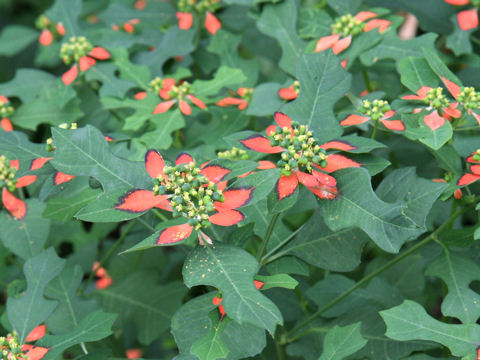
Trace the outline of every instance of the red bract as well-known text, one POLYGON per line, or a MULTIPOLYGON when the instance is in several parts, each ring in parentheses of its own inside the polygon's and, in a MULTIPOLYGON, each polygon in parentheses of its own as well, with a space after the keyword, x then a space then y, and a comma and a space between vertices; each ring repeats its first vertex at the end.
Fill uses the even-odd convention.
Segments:
POLYGON ((248 105, 251 100, 252 92, 253 94, 253 89, 249 88, 242 87, 237 90, 235 94, 240 96, 240 98, 232 97, 226 97, 220 100, 215 104, 218 106, 224 107, 233 106, 238 106, 238 109, 241 110, 245 109, 248 105))
POLYGON ((87 70, 96 63, 96 60, 105 60, 110 58, 110 53, 105 49, 101 47, 94 47, 89 43, 85 37, 72 37, 69 42, 63 44, 60 53, 62 61, 67 65, 73 64, 73 66, 66 72, 62 76, 62 80, 66 85, 70 85, 77 77, 80 71, 83 72, 87 70))
MULTIPOLYGON (((459 26, 463 31, 467 31, 475 28, 479 26, 478 9, 476 8, 460 11, 457 15, 457 21, 459 26)), ((447 3, 460 6, 469 4, 469 0, 443 0, 447 3)))
POLYGON ((311 133, 306 126, 295 123, 285 114, 278 112, 274 116, 280 132, 275 125, 269 126, 266 131, 269 138, 259 134, 253 135, 246 139, 239 141, 248 149, 267 154, 282 153, 281 157, 276 166, 282 169, 282 174, 276 185, 277 198, 281 200, 293 194, 296 190, 300 182, 321 199, 334 199, 338 192, 335 178, 327 174, 343 168, 352 167, 360 167, 359 163, 338 154, 325 154, 328 149, 350 150, 355 149, 349 143, 338 141, 334 141, 321 145, 317 145, 311 133))
MULTIPOLYGON (((185 81, 181 82, 177 85, 175 85, 175 80, 170 78, 162 79, 162 86, 152 86, 162 99, 167 100, 158 104, 153 111, 153 114, 159 114, 168 111, 174 104, 178 103, 179 109, 184 115, 191 115, 192 111, 190 104, 191 103, 199 108, 203 110, 206 109, 205 103, 201 100, 193 95, 193 90, 190 84, 185 81)), ((143 99, 147 94, 143 92, 136 95, 136 99, 143 99)))
POLYGON ((384 32, 389 27, 391 23, 390 21, 383 19, 374 19, 365 23, 365 21, 378 16, 375 12, 363 11, 355 15, 354 18, 351 14, 344 15, 337 19, 332 26, 332 34, 321 38, 317 42, 315 49, 315 52, 319 52, 331 48, 335 55, 344 51, 350 46, 353 37, 363 31, 368 32, 378 27, 380 33, 384 32))
POLYGON ((199 17, 204 17, 204 24, 205 28, 210 34, 215 35, 216 32, 221 29, 221 23, 213 14, 218 7, 217 3, 213 2, 207 2, 202 0, 200 1, 180 1, 178 7, 179 5, 179 10, 176 14, 177 19, 179 28, 183 30, 189 30, 193 25, 194 17, 194 13, 197 13, 199 17))
POLYGON ((297 79, 293 84, 286 88, 281 88, 278 93, 281 98, 288 101, 296 99, 298 97, 300 84, 299 83, 297 79))
POLYGON ((387 129, 391 130, 404 131, 405 127, 401 120, 396 120, 390 119, 397 113, 392 110, 386 101, 380 100, 375 100, 372 102, 365 100, 364 99, 362 107, 358 110, 364 115, 353 114, 349 115, 339 123, 343 126, 348 126, 361 124, 371 120, 374 122, 378 121, 382 123, 387 129))
POLYGON ((434 131, 444 125, 446 121, 452 117, 457 118, 461 116, 461 112, 457 109, 458 103, 450 103, 442 93, 442 88, 432 88, 427 86, 423 86, 417 91, 417 95, 406 95, 402 97, 403 99, 421 101, 429 105, 427 106, 414 109, 413 113, 418 113, 424 109, 430 112, 423 118, 425 125, 434 131))
POLYGON ((131 19, 123 24, 121 27, 117 25, 112 25, 112 29, 116 31, 118 31, 121 29, 128 33, 133 33, 135 30, 135 25, 139 24, 141 20, 137 19, 131 19))
POLYGON ((45 15, 41 15, 36 21, 36 25, 41 31, 39 38, 39 42, 42 46, 46 46, 46 47, 51 45, 55 39, 59 39, 65 35, 66 31, 62 23, 60 22, 55 24, 55 23, 48 19, 45 15))
POLYGON ((108 287, 113 284, 113 279, 109 275, 104 267, 101 267, 99 262, 95 261, 92 267, 92 270, 95 274, 96 279, 95 283, 95 287, 99 290, 102 290, 108 287))
POLYGON ((5 156, 0 156, 0 187, 3 187, 2 192, 2 201, 4 206, 16 220, 20 220, 25 217, 27 210, 26 203, 22 200, 15 197, 12 193, 16 188, 23 188, 35 182, 38 176, 34 175, 26 175, 16 179, 15 175, 19 168, 19 160, 14 160, 8 161, 5 156))
MULTIPOLYGON (((28 360, 38 360, 42 359, 47 354, 50 349, 48 348, 41 347, 28 344, 24 344, 21 351, 26 352, 25 355, 28 360)), ((34 342, 40 339, 45 336, 46 332, 46 325, 39 325, 33 329, 25 339, 26 342, 34 342)))
POLYGON ((480 149, 470 155, 467 159, 468 164, 469 162, 470 173, 466 173, 458 180, 457 185, 462 186, 468 185, 480 179, 480 149))

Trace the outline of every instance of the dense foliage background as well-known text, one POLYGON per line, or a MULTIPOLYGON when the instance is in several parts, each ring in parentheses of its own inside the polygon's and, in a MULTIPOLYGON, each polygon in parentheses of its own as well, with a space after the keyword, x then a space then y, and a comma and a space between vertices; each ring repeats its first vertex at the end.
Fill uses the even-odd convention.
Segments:
POLYGON ((480 166, 480 77, 478 0, 189 0, 167 1, 143 0, 0 0, 0 190, 0 292, 0 358, 5 359, 243 359, 480 359, 480 255, 478 217, 480 166))

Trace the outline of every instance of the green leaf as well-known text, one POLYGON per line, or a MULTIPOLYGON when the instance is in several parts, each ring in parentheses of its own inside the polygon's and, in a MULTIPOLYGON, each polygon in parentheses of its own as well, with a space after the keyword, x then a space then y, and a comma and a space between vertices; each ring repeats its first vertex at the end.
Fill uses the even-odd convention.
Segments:
POLYGON ((157 280, 158 274, 146 271, 135 271, 126 278, 114 283, 115 284, 101 291, 102 305, 103 309, 108 312, 115 312, 119 314, 119 319, 124 326, 134 320, 138 334, 138 340, 143 344, 149 344, 169 328, 170 320, 174 313, 180 306, 187 290, 180 282, 176 281, 171 282, 165 285, 158 285, 157 280))
POLYGON ((279 62, 280 68, 293 76, 296 76, 295 65, 301 55, 305 46, 304 41, 299 38, 296 32, 297 12, 297 8, 293 0, 287 0, 280 4, 269 4, 264 7, 261 17, 257 22, 257 26, 261 32, 276 39, 279 43, 282 49, 282 56, 279 62))
POLYGON ((351 14, 353 14, 357 12, 362 2, 362 0, 327 0, 328 5, 335 11, 340 15, 351 14))
POLYGON ((42 358, 45 360, 52 360, 57 359, 61 355, 63 351, 75 345, 85 342, 97 341, 106 338, 112 333, 111 328, 117 316, 116 314, 108 314, 100 310, 91 313, 83 319, 75 329, 67 333, 60 335, 47 335, 37 342, 36 345, 50 348, 49 352, 42 358))
POLYGON ((280 109, 285 102, 286 101, 282 100, 278 94, 278 92, 282 86, 276 83, 262 83, 254 89, 252 95, 252 99, 247 108, 247 115, 262 116, 269 116, 280 109))
POLYGON ((313 265, 321 268, 336 271, 350 271, 359 265, 362 249, 368 239, 364 232, 353 229, 346 229, 333 232, 329 230, 322 219, 318 209, 303 226, 299 232, 291 242, 282 249, 281 254, 292 254, 313 265))
POLYGON ((27 214, 23 219, 17 220, 4 210, 0 214, 0 237, 5 247, 15 254, 23 259, 28 259, 38 254, 42 251, 45 244, 48 238, 50 230, 50 220, 43 218, 42 214, 45 208, 45 204, 35 199, 29 199, 25 201, 27 206, 27 214))
MULTIPOLYGON (((132 81, 138 86, 144 89, 148 89, 151 76, 148 67, 134 64, 130 61, 127 49, 123 48, 114 48, 109 50, 113 57, 113 62, 120 74, 120 78, 132 81)), ((115 3, 111 5, 119 5, 115 3)))
POLYGON ((427 61, 432 69, 437 75, 440 78, 444 77, 451 81, 452 81, 458 84, 461 84, 460 80, 457 77, 444 63, 434 51, 434 49, 426 48, 422 48, 424 57, 427 61))
POLYGON ((222 88, 231 88, 243 83, 246 79, 246 78, 240 69, 236 69, 223 66, 216 71, 213 79, 209 80, 197 80, 192 84, 193 92, 196 97, 204 98, 210 96, 218 94, 222 88))
POLYGON ((478 343, 480 336, 480 325, 476 324, 449 324, 443 323, 431 317, 420 304, 406 299, 402 304, 388 310, 381 311, 380 314, 387 325, 387 331, 386 336, 397 340, 403 341, 419 339, 427 340, 436 342, 448 347, 453 356, 464 356, 463 360, 475 360, 476 358, 478 343))
POLYGON ((418 228, 413 221, 403 215, 406 205, 400 202, 392 204, 380 200, 373 191, 370 182, 370 178, 366 170, 361 168, 340 169, 335 174, 340 195, 335 201, 321 201, 320 205, 325 223, 333 232, 350 227, 357 226, 367 233, 374 242, 385 251, 397 253, 404 242, 415 237, 419 234, 418 228))
POLYGON ((289 289, 295 289, 299 282, 287 274, 276 274, 271 276, 267 276, 257 275, 255 279, 264 282, 263 287, 262 285, 262 290, 266 290, 277 287, 289 289))
POLYGON ((341 67, 339 59, 330 51, 325 51, 311 55, 303 55, 297 64, 298 78, 300 82, 300 90, 299 97, 295 100, 288 103, 281 109, 294 120, 309 126, 320 143, 339 137, 343 131, 333 112, 333 108, 335 104, 340 98, 344 97, 346 92, 350 89, 351 80, 351 76, 341 67))
POLYGON ((331 35, 331 26, 333 22, 327 12, 319 9, 312 8, 308 8, 300 7, 299 11, 298 24, 298 35, 302 38, 318 38, 322 36, 331 35))
POLYGON ((417 114, 402 114, 402 119, 407 129, 402 134, 406 137, 413 140, 418 140, 429 147, 434 150, 438 150, 448 142, 453 137, 453 130, 449 121, 445 121, 445 124, 439 128, 433 130, 427 127, 423 119, 428 113, 424 110, 417 114))
POLYGON ((383 36, 380 44, 362 54, 360 57, 362 63, 367 66, 371 66, 380 60, 390 59, 395 60, 397 64, 407 56, 415 56, 419 57, 423 56, 422 47, 428 48, 433 50, 435 41, 438 36, 437 34, 427 33, 410 40, 402 40, 398 38, 396 32, 390 31, 383 36))
POLYGON ((233 189, 237 188, 254 187, 252 195, 248 205, 251 205, 266 198, 267 195, 272 191, 280 176, 280 170, 275 168, 256 172, 247 176, 243 178, 239 178, 228 187, 233 189))
POLYGON ((23 103, 27 103, 37 97, 45 86, 58 80, 54 75, 40 70, 23 68, 17 71, 14 78, 8 82, 0 84, 0 93, 5 96, 17 96, 23 103))
POLYGON ((357 323, 342 327, 336 326, 328 331, 324 339, 322 355, 320 356, 319 360, 341 360, 363 348, 367 342, 367 340, 361 336, 360 329, 361 323, 357 323))
POLYGON ((191 354, 197 355, 199 359, 206 360, 210 360, 223 359, 227 357, 228 352, 228 348, 222 338, 222 334, 225 328, 229 321, 219 321, 219 316, 214 312, 209 313, 209 317, 212 323, 210 327, 210 332, 204 337, 198 340, 192 345, 191 350, 191 354))
POLYGON ((454 25, 454 31, 446 37, 446 46, 453 51, 456 56, 459 56, 467 54, 471 54, 473 50, 471 40, 470 42, 470 37, 475 30, 475 28, 468 30, 463 30, 458 26, 457 17, 455 14, 450 20, 454 25))
POLYGON ((102 85, 99 91, 100 97, 112 96, 122 98, 124 97, 129 89, 135 86, 131 81, 118 78, 115 74, 119 70, 116 65, 109 63, 98 63, 91 67, 85 74, 85 79, 88 81, 96 80, 100 81, 102 85))
POLYGON ((49 249, 27 260, 22 268, 27 281, 27 288, 20 298, 9 297, 7 300, 7 308, 8 318, 13 328, 18 334, 20 343, 23 344, 28 334, 37 326, 47 319, 59 302, 52 300, 46 300, 44 297, 45 288, 50 281, 58 275, 64 266, 66 261, 58 257, 53 248, 49 249))
POLYGON ((77 265, 73 267, 67 267, 61 272, 59 276, 52 280, 47 286, 45 290, 45 296, 58 301, 58 305, 54 311, 49 317, 46 322, 47 327, 49 331, 55 334, 64 334, 74 329, 80 322, 84 318, 99 307, 94 299, 88 300, 83 300, 76 296, 77 290, 83 279, 83 272, 80 266, 77 265))
POLYGON ((133 7, 123 3, 117 2, 111 2, 106 9, 99 14, 99 18, 109 25, 114 24, 121 25, 133 19, 139 19, 141 26, 150 26, 159 27, 174 22, 175 18, 175 9, 170 3, 164 2, 148 2, 146 8, 142 10, 138 10, 133 7))
POLYGON ((228 316, 241 324, 246 323, 265 328, 273 335, 276 325, 283 323, 282 316, 275 304, 254 287, 254 279, 259 267, 258 263, 253 256, 238 247, 217 243, 215 247, 203 246, 197 246, 187 257, 184 264, 183 272, 184 282, 187 287, 202 285, 208 285, 216 287, 222 292, 224 308, 228 316))
POLYGON ((31 28, 19 25, 11 25, 4 28, 0 35, 0 55, 9 57, 14 55, 20 52, 30 45, 34 41, 36 40, 39 35, 37 31, 31 28))
POLYGON ((457 318, 464 324, 476 323, 480 315, 480 295, 469 287, 472 282, 480 279, 480 266, 467 257, 452 252, 445 248, 442 254, 436 258, 434 262, 427 268, 425 275, 439 277, 444 281, 448 288, 448 293, 444 298, 441 306, 443 315, 457 318))
POLYGON ((172 145, 173 141, 172 133, 176 130, 181 129, 185 126, 185 122, 184 117, 181 113, 178 108, 161 114, 151 115, 150 122, 154 128, 153 130, 144 132, 139 139, 139 141, 145 144, 147 148, 162 149, 167 149, 172 145))
POLYGON ((245 86, 252 86, 256 83, 258 76, 258 60, 254 59, 245 59, 241 57, 237 51, 232 51, 232 49, 238 49, 242 39, 242 35, 236 35, 223 29, 218 31, 211 41, 207 49, 208 51, 218 55, 222 66, 240 69, 246 77, 246 81, 245 86))
POLYGON ((18 131, 12 131, 10 132, 0 131, 0 151, 4 154, 12 154, 14 158, 19 160, 20 164, 20 167, 25 166, 29 168, 32 160, 38 158, 49 157, 48 153, 47 153, 45 144, 37 144, 30 142, 26 134, 18 131))
POLYGON ((425 86, 436 87, 438 84, 438 79, 435 73, 431 69, 428 63, 424 58, 408 56, 398 63, 398 67, 401 77, 401 81, 403 85, 404 85, 413 92, 417 92, 420 87, 425 86))
POLYGON ((44 13, 52 21, 56 23, 61 22, 65 28, 65 35, 64 39, 68 39, 73 36, 77 36, 81 35, 80 27, 78 23, 78 18, 82 10, 82 0, 55 0, 54 5, 44 13))
MULTIPOLYGON (((54 219, 64 222, 70 221, 77 212, 99 197, 102 192, 101 189, 93 189, 89 186, 89 182, 87 178, 79 177, 81 178, 75 178, 69 182, 64 184, 65 188, 57 195, 48 199, 46 208, 42 215, 47 218, 54 219)), ((101 220, 93 218, 91 218, 97 222, 101 220)))
MULTIPOLYGON (((210 329, 216 322, 214 318, 209 318, 209 314, 213 313, 218 318, 218 313, 211 300, 217 295, 213 291, 190 300, 181 307, 175 314, 172 319, 171 330, 179 349, 180 354, 185 355, 190 354, 192 345, 200 340, 208 334, 210 329)), ((252 357, 260 353, 266 344, 265 332, 264 330, 249 324, 240 324, 225 317, 222 321, 227 323, 222 335, 222 338, 228 348, 227 360, 234 360, 252 357)))
POLYGON ((123 189, 130 189, 138 187, 150 188, 151 184, 147 173, 142 162, 132 162, 118 157, 112 154, 106 141, 100 131, 92 126, 88 125, 86 127, 75 130, 52 129, 52 133, 56 146, 55 157, 51 162, 56 169, 64 173, 77 176, 91 176, 98 180, 102 185, 105 192, 123 189))
POLYGON ((430 180, 424 179, 416 176, 416 170, 413 166, 395 170, 388 175, 376 189, 377 195, 383 200, 390 203, 394 203, 398 201, 404 201, 407 206, 402 215, 414 222, 419 229, 426 230, 426 219, 434 203, 441 194, 448 186, 446 183, 437 183, 430 180))

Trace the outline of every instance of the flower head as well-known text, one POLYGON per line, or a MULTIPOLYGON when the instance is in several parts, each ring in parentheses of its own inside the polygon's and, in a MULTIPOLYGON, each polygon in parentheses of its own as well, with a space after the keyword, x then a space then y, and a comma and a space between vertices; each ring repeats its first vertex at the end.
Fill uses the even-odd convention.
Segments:
POLYGON ((339 123, 343 126, 347 126, 356 125, 372 120, 375 122, 381 122, 387 129, 401 131, 405 131, 405 126, 401 120, 396 120, 390 119, 395 115, 395 111, 393 111, 387 101, 383 100, 378 100, 376 99, 371 102, 367 100, 364 100, 361 107, 357 110, 363 115, 352 114, 348 116, 339 123))
MULTIPOLYGON (((42 347, 35 347, 29 344, 20 344, 18 336, 16 332, 14 332, 4 337, 0 337, 0 355, 2 360, 40 360, 45 356, 50 349, 42 347)), ((42 338, 46 333, 46 325, 39 325, 32 330, 25 339, 26 342, 33 342, 42 338)))
POLYGON ((0 95, 0 124, 1 128, 5 131, 13 131, 13 127, 9 119, 14 113, 15 109, 11 105, 7 97, 0 95))
POLYGON ((277 111, 275 118, 277 125, 269 126, 266 130, 268 137, 258 134, 253 135, 240 141, 247 149, 269 154, 282 153, 276 164, 277 168, 281 169, 281 175, 276 187, 277 197, 281 200, 293 194, 298 187, 299 181, 313 193, 322 199, 334 199, 338 192, 335 178, 327 174, 342 168, 360 166, 360 164, 341 155, 335 154, 327 154, 327 150, 333 148, 344 150, 350 150, 355 149, 350 144, 339 141, 333 141, 319 146, 308 127, 293 121, 286 115, 277 111))
POLYGON ((41 33, 39 39, 39 43, 43 46, 50 46, 54 40, 60 39, 64 36, 66 32, 64 27, 61 22, 57 23, 52 22, 49 18, 42 14, 37 19, 35 24, 37 28, 41 30, 41 33))
POLYGON ((470 172, 465 173, 458 181, 457 184, 459 186, 463 186, 468 185, 480 179, 480 149, 478 149, 470 155, 467 159, 467 164, 468 162, 470 172))
POLYGON ((315 52, 319 52, 331 48, 334 54, 339 54, 349 47, 354 37, 362 32, 368 32, 378 27, 380 33, 384 32, 389 27, 391 23, 390 21, 383 19, 371 19, 378 16, 375 12, 362 11, 354 16, 347 14, 335 19, 334 23, 332 26, 332 35, 321 37, 317 42, 315 52), (369 20, 368 23, 364 21, 369 20))
POLYGON ((219 9, 218 0, 180 0, 178 4, 178 11, 176 14, 179 28, 186 31, 192 27, 195 14, 200 17, 204 17, 204 25, 208 32, 213 35, 221 28, 221 22, 212 14, 219 9))
POLYGON ((100 60, 105 60, 110 58, 110 53, 102 47, 95 47, 83 36, 78 37, 71 37, 68 42, 63 44, 60 50, 60 56, 63 62, 67 65, 74 64, 69 70, 62 75, 62 80, 66 85, 70 85, 75 80, 78 75, 79 70, 82 72, 86 71, 97 62, 95 59, 100 60))
POLYGON ((154 92, 157 92, 162 99, 167 100, 158 104, 153 111, 153 114, 163 113, 169 110, 173 105, 177 103, 182 114, 189 115, 193 112, 189 103, 190 103, 201 109, 206 109, 206 106, 204 102, 195 96, 191 84, 185 81, 176 84, 174 79, 169 78, 165 79, 155 78, 150 84, 150 86, 154 92))
POLYGON ((238 97, 226 97, 217 102, 216 105, 223 107, 234 106, 238 106, 238 109, 241 110, 245 109, 248 105, 251 100, 253 91, 253 89, 251 88, 240 87, 236 92, 232 94, 240 96, 238 97))

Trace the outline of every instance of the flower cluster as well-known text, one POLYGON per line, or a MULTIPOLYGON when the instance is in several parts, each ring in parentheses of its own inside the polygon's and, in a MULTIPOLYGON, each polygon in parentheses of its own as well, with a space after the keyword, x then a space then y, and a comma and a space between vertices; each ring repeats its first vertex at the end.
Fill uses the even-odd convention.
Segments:
POLYGON ((205 176, 200 173, 201 169, 195 166, 194 162, 187 164, 181 164, 171 167, 166 165, 163 171, 164 175, 160 174, 153 179, 154 185, 154 194, 171 195, 171 205, 173 209, 173 217, 185 216, 188 220, 189 224, 195 227, 195 230, 210 227, 209 214, 215 210, 214 201, 224 202, 225 200, 223 193, 217 186, 205 176))
POLYGON ((231 149, 221 152, 218 152, 217 155, 220 158, 228 159, 233 161, 242 160, 248 160, 248 154, 243 150, 236 147, 232 147, 231 149))
POLYGON ((300 90, 300 84, 298 80, 295 80, 293 84, 286 88, 281 88, 278 92, 279 95, 282 99, 287 100, 293 100, 297 98, 300 90))
POLYGON ((478 27, 479 23, 478 12, 478 8, 480 8, 480 0, 443 0, 447 3, 454 5, 459 5, 459 6, 471 4, 475 7, 470 9, 461 11, 457 14, 457 21, 460 28, 464 31, 472 30, 478 27))
POLYGON ((463 186, 468 185, 479 180, 480 180, 480 149, 478 149, 470 155, 467 159, 467 163, 469 163, 470 172, 465 173, 459 180, 456 185, 463 186))
POLYGON ((41 30, 41 34, 39 38, 39 43, 44 46, 50 46, 55 39, 59 39, 63 37, 66 32, 64 27, 62 23, 54 23, 43 14, 38 17, 35 24, 37 28, 41 30))
POLYGON ((8 191, 12 192, 16 189, 16 185, 17 181, 15 180, 15 176, 17 169, 13 166, 12 166, 10 161, 3 155, 0 156, 0 188, 6 187, 8 191))
POLYGON ((156 150, 149 150, 145 157, 145 164, 148 174, 152 177, 154 185, 153 190, 133 189, 120 197, 115 209, 136 213, 143 212, 156 207, 173 213, 174 217, 185 217, 185 224, 171 226, 161 231, 156 240, 156 245, 166 245, 180 242, 188 238, 193 232, 197 232, 200 243, 211 243, 210 238, 200 230, 208 227, 212 224, 223 226, 230 226, 238 223, 244 219, 244 215, 236 209, 248 204, 254 189, 253 187, 238 188, 225 190, 227 182, 224 178, 232 171, 219 165, 206 163, 197 168, 194 160, 190 155, 183 153, 177 157, 175 166, 166 166, 162 156, 156 150))
POLYGON ((9 119, 14 113, 14 108, 11 106, 9 101, 7 97, 0 95, 0 124, 1 128, 5 131, 12 131, 13 127, 9 119))
POLYGON ((206 109, 206 106, 204 102, 193 95, 193 90, 191 84, 185 81, 182 82, 176 85, 174 79, 166 79, 162 80, 158 78, 159 80, 155 79, 150 84, 154 91, 157 92, 162 99, 167 100, 158 104, 153 111, 153 114, 163 113, 169 110, 177 101, 180 111, 185 115, 190 115, 192 111, 191 107, 187 101, 188 101, 195 105, 201 109, 206 109))
POLYGON ((68 42, 63 44, 60 50, 60 56, 63 62, 67 65, 74 64, 70 69, 62 75, 62 80, 66 85, 70 85, 76 78, 79 70, 83 72, 87 70, 96 63, 95 59, 104 60, 110 58, 110 53, 102 47, 95 47, 83 36, 78 37, 71 37, 68 42))
MULTIPOLYGON (((18 336, 16 332, 14 332, 4 337, 0 337, 0 360, 39 360, 43 358, 50 349, 42 347, 30 345, 31 344, 20 344, 18 336)), ((44 336, 46 332, 46 325, 41 325, 34 328, 28 335, 25 340, 27 342, 33 342, 38 340, 44 336)))
POLYGON ((221 22, 212 14, 219 9, 218 0, 180 0, 178 4, 178 11, 176 15, 178 21, 178 25, 180 29, 186 30, 191 28, 193 24, 193 14, 195 13, 205 18, 204 25, 208 32, 213 35, 221 28, 221 22))
MULTIPOLYGON (((276 125, 269 126, 266 130, 268 137, 259 134, 255 134, 239 142, 248 149, 267 154, 281 153, 281 158, 276 165, 282 169, 281 174, 276 186, 277 198, 281 200, 294 194, 300 182, 321 199, 334 199, 338 192, 335 178, 327 174, 343 168, 354 167, 359 167, 360 164, 339 154, 326 154, 327 149, 336 149, 348 151, 354 149, 350 144, 339 141, 334 141, 321 145, 317 144, 312 132, 306 126, 293 121, 285 114, 277 112, 275 116, 276 125)), ((259 169, 268 169, 272 167, 269 162, 260 164, 259 169)))
POLYGON ((343 126, 348 126, 361 124, 371 120, 375 122, 381 122, 387 129, 391 130, 404 131, 405 127, 401 120, 396 120, 390 119, 397 113, 392 110, 388 102, 384 100, 375 99, 371 102, 367 100, 363 100, 362 106, 357 110, 363 115, 351 114, 339 123, 343 126))
POLYGON ((251 101, 253 92, 252 88, 241 87, 233 94, 239 96, 239 98, 235 97, 226 97, 222 99, 215 104, 218 106, 224 107, 233 106, 238 106, 238 109, 241 110, 245 109, 251 101))
POLYGON ((332 34, 328 36, 323 37, 318 40, 315 48, 315 52, 319 52, 331 48, 334 54, 339 54, 348 48, 352 41, 353 37, 364 31, 365 32, 378 28, 380 33, 384 32, 389 27, 391 23, 390 21, 383 19, 371 19, 378 16, 375 12, 363 11, 354 16, 347 14, 337 18, 332 26, 332 34))

